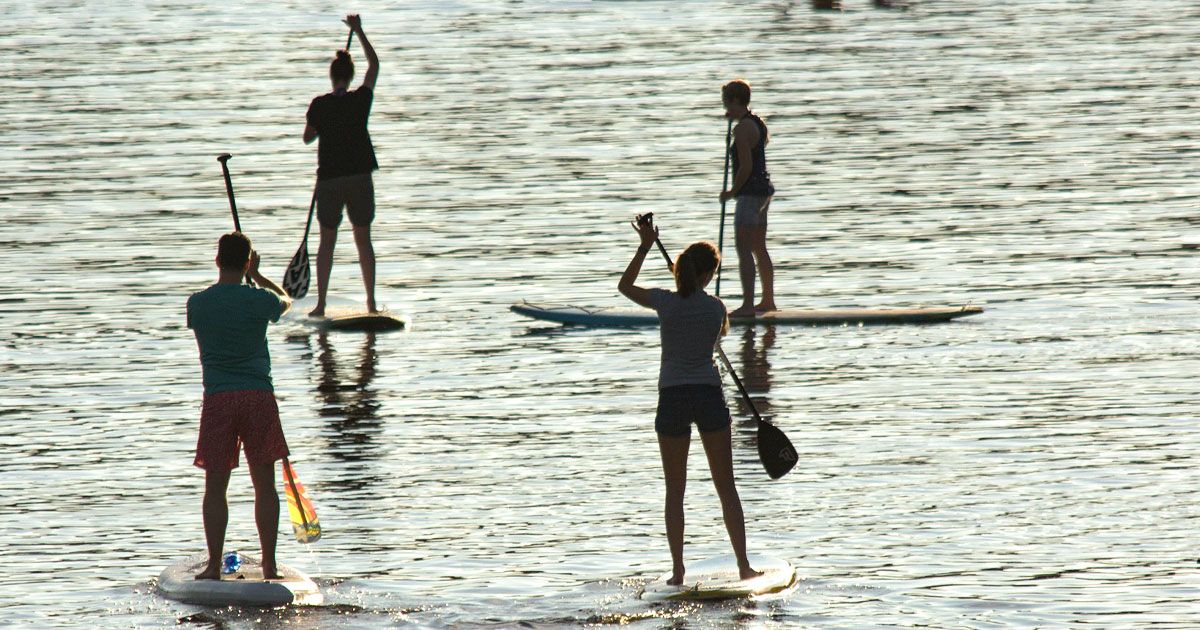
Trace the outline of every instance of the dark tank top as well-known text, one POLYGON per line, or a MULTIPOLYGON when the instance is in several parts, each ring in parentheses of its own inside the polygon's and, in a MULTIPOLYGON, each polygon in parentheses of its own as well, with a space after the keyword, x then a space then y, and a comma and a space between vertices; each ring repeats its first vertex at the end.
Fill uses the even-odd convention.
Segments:
MULTIPOLYGON (((750 120, 756 124, 760 133, 758 141, 752 149, 752 168, 750 178, 738 192, 738 196, 745 196, 765 197, 773 195, 775 190, 767 170, 765 152, 765 147, 768 136, 768 131, 764 122, 755 114, 748 112, 742 120, 750 120)), ((731 145, 728 149, 731 154, 734 177, 738 171, 738 153, 731 145)))

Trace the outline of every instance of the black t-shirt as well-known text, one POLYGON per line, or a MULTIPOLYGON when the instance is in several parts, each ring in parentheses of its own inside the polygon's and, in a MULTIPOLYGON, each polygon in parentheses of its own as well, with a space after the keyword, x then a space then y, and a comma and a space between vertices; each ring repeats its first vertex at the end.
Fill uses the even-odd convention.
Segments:
POLYGON ((318 180, 351 175, 368 173, 378 168, 367 126, 373 99, 373 90, 364 86, 352 91, 330 93, 317 97, 311 102, 306 116, 308 124, 316 129, 319 135, 318 160, 318 180))

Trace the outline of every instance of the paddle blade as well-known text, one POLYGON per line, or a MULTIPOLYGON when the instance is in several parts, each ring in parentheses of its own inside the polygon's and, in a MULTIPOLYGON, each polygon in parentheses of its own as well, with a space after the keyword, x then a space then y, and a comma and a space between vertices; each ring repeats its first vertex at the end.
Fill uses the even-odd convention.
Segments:
POLYGON ((798 456, 792 444, 785 434, 777 427, 760 419, 758 423, 757 443, 760 459, 768 475, 773 479, 779 479, 791 470, 798 460, 798 456))
POLYGON ((306 241, 296 253, 286 269, 282 283, 283 287, 290 297, 294 299, 300 299, 306 296, 310 282, 310 267, 306 241))
POLYGON ((302 543, 310 543, 318 541, 322 534, 321 528, 314 508, 307 496, 303 485, 297 477, 289 461, 285 459, 282 464, 284 490, 287 500, 289 517, 297 540, 302 543))

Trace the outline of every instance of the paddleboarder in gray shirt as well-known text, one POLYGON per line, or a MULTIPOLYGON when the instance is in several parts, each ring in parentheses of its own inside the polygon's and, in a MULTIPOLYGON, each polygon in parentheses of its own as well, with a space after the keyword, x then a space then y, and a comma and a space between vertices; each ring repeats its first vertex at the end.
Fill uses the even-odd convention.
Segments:
POLYGON ((634 224, 642 242, 619 282, 618 291, 636 303, 659 313, 662 350, 659 378, 659 399, 655 422, 666 487, 664 513, 667 537, 673 564, 669 585, 681 585, 684 579, 684 496, 692 423, 696 422, 708 461, 711 476, 721 504, 724 523, 736 558, 741 579, 749 579, 763 574, 751 567, 747 555, 744 516, 733 473, 730 413, 726 404, 713 354, 718 338, 728 331, 726 308, 719 298, 709 295, 703 290, 712 279, 719 263, 717 248, 710 242, 693 243, 680 254, 673 267, 677 291, 641 288, 635 284, 646 255, 657 238, 658 231, 649 220, 634 224))

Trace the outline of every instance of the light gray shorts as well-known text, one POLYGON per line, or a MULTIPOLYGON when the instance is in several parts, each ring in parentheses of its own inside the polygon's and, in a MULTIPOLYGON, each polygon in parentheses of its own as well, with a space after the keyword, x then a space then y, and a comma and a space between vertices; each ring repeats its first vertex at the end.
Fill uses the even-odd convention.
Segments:
POLYGON ((772 196, 767 197, 740 195, 736 199, 734 227, 755 228, 765 229, 767 225, 767 215, 772 196))

